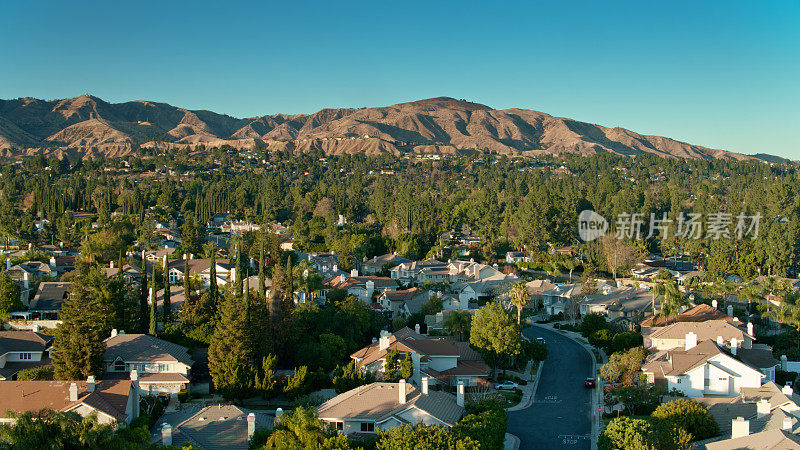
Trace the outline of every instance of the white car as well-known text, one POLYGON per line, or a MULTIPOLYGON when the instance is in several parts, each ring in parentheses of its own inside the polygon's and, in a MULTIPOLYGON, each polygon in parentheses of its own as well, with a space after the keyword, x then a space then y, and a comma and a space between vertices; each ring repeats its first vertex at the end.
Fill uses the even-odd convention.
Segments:
POLYGON ((518 388, 519 387, 517 383, 510 381, 505 381, 495 385, 495 389, 498 390, 513 390, 518 388))

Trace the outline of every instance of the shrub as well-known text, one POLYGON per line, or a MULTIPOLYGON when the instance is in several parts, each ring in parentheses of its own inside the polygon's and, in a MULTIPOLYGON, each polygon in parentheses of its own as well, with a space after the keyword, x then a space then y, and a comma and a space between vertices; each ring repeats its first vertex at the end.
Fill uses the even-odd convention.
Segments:
POLYGON ((588 338, 597 331, 602 330, 607 330, 609 327, 605 317, 599 314, 587 314, 583 319, 580 325, 580 331, 584 337, 588 338))
POLYGON ((683 429, 665 421, 638 419, 621 417, 612 420, 606 427, 599 437, 597 446, 599 450, 626 449, 688 449, 691 436, 683 429))
POLYGON ((631 348, 642 346, 643 342, 643 338, 641 334, 634 332, 625 332, 614 335, 611 345, 613 352, 625 351, 631 348))
POLYGON ((684 429, 691 434, 694 440, 701 440, 716 436, 719 432, 719 427, 717 423, 709 412, 706 407, 694 401, 686 399, 676 399, 658 406, 652 414, 652 417, 669 422, 684 429))
POLYGON ((53 366, 43 366, 39 367, 36 367, 24 369, 17 373, 17 380, 20 381, 36 380, 41 381, 45 381, 54 380, 54 370, 53 366))
POLYGON ((588 342, 593 346, 605 349, 607 349, 611 347, 613 337, 609 329, 601 329, 592 333, 588 338, 588 342))

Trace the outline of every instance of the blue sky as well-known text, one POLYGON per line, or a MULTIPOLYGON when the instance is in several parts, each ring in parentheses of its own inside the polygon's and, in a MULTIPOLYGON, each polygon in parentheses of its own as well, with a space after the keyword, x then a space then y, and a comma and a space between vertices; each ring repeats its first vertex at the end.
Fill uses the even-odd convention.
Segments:
POLYGON ((705 146, 746 153, 764 152, 800 160, 800 1, 551 2, 418 2, 356 1, 284 2, 68 1, 3 2, 0 13, 0 98, 33 97, 52 99, 90 93, 113 103, 143 98, 194 109, 208 109, 238 117, 277 113, 311 113, 322 107, 378 106, 438 96, 464 98, 497 108, 522 107, 608 126, 621 126, 641 133, 662 135, 705 146))

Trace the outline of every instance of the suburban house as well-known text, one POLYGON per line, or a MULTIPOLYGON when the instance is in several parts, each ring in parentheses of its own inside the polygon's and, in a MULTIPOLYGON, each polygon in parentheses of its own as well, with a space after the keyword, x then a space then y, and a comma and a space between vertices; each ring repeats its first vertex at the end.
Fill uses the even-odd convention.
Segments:
POLYGON ((753 324, 748 324, 747 331, 726 320, 709 320, 701 322, 679 322, 662 327, 653 329, 645 338, 645 346, 660 350, 666 350, 685 347, 685 337, 692 332, 697 342, 711 340, 730 348, 735 346, 741 349, 751 349, 755 339, 753 335, 753 324))
POLYGON ((702 322, 712 320, 725 320, 732 322, 733 318, 719 310, 713 306, 701 303, 680 313, 675 317, 668 318, 661 316, 651 316, 640 322, 642 329, 649 328, 666 326, 668 321, 673 323, 678 322, 702 322))
POLYGON ((173 248, 166 247, 161 249, 153 251, 144 251, 143 254, 146 261, 153 263, 157 262, 162 261, 165 256, 169 256, 174 253, 177 249, 173 248))
POLYGON ((506 253, 505 260, 507 264, 514 264, 524 262, 530 262, 530 258, 524 252, 514 251, 510 251, 506 253))
POLYGON ((429 296, 428 292, 415 287, 410 289, 400 290, 387 290, 382 292, 377 298, 377 302, 382 309, 391 312, 393 318, 400 316, 407 317, 413 314, 420 312, 422 304, 428 300, 429 296))
MULTIPOLYGON (((190 276, 198 276, 205 287, 210 286, 211 263, 211 259, 195 259, 190 257, 187 259, 178 259, 168 261, 168 277, 170 284, 174 285, 183 283, 185 267, 188 262, 189 272, 190 276)), ((235 264, 231 263, 228 259, 215 259, 215 265, 217 286, 224 285, 235 278, 235 264)))
POLYGON ((6 259, 6 275, 20 287, 20 299, 24 305, 28 306, 30 299, 33 294, 33 290, 37 283, 43 278, 51 280, 56 279, 58 275, 55 269, 55 261, 52 267, 46 263, 38 261, 28 261, 11 266, 11 259, 6 259))
MULTIPOLYGON (((127 284, 136 284, 140 282, 142 278, 142 270, 135 266, 129 264, 125 264, 122 268, 123 274, 123 278, 127 284)), ((115 261, 110 261, 110 267, 102 269, 107 277, 111 278, 119 275, 120 268, 115 266, 115 261)))
POLYGON ((703 397, 707 396, 732 397, 738 396, 742 388, 759 388, 766 377, 763 372, 741 360, 737 355, 738 348, 732 347, 730 351, 712 340, 703 341, 698 344, 695 336, 690 334, 685 340, 685 348, 661 351, 649 356, 642 370, 648 381, 664 388, 668 391, 675 389, 690 397, 703 397))
POLYGON ((411 261, 405 258, 398 256, 396 252, 394 253, 373 257, 372 259, 368 259, 361 263, 361 272, 368 275, 373 275, 386 269, 390 269, 402 263, 410 263, 411 261))
MULTIPOLYGON (((170 298, 170 308, 172 315, 174 321, 178 321, 179 311, 186 299, 185 290, 183 286, 169 286, 170 298)), ((157 311, 162 318, 165 289, 159 289, 155 294, 156 299, 157 311)), ((148 298, 148 305, 152 300, 152 286, 151 289, 151 294, 148 298)))
POLYGON ((187 348, 146 334, 127 334, 112 329, 112 335, 104 341, 107 346, 103 356, 104 364, 104 378, 117 378, 121 376, 125 376, 133 370, 137 372, 139 385, 143 395, 157 394, 161 393, 175 396, 182 390, 188 388, 189 384, 190 369, 194 362, 189 354, 187 348))
POLYGON ((12 423, 15 419, 7 415, 8 411, 18 414, 26 412, 37 412, 43 409, 50 409, 60 412, 74 412, 83 417, 95 415, 99 424, 111 424, 122 422, 129 424, 139 415, 139 396, 135 380, 107 380, 97 381, 91 376, 85 381, 0 381, 0 423, 12 423))
POLYGON ((378 373, 383 373, 386 357, 391 349, 396 349, 402 359, 407 352, 411 354, 414 369, 412 379, 419 386, 422 376, 429 376, 431 384, 441 384, 455 386, 462 383, 468 386, 476 386, 488 377, 490 370, 477 353, 469 347, 469 343, 457 341, 448 337, 439 337, 433 338, 420 334, 418 325, 414 331, 406 327, 393 334, 383 330, 378 339, 374 339, 372 344, 359 350, 350 356, 362 370, 378 373))
POLYGON ((190 444, 193 448, 214 449, 247 450, 250 440, 258 429, 271 428, 274 417, 261 411, 252 411, 233 405, 215 405, 203 407, 197 406, 164 413, 153 427, 150 443, 167 446, 171 445, 180 448, 190 444))
POLYGON ((54 337, 31 331, 0 331, 0 381, 14 380, 18 372, 25 369, 42 366, 50 364, 49 351, 54 337))
POLYGON ((386 430, 399 425, 420 423, 451 427, 464 416, 464 386, 459 384, 457 396, 443 392, 431 390, 424 376, 419 389, 401 379, 399 383, 389 383, 377 382, 361 386, 336 396, 321 405, 317 411, 320 419, 330 424, 342 434, 361 433, 374 433, 378 430, 386 430))
POLYGON ((602 284, 599 288, 600 293, 585 295, 579 306, 581 315, 592 314, 601 314, 612 320, 627 318, 637 321, 644 317, 653 311, 653 305, 659 309, 661 302, 661 296, 653 297, 653 293, 647 289, 626 286, 620 287, 614 287, 602 284))
POLYGON ((335 289, 342 289, 347 291, 348 295, 352 295, 367 303, 372 303, 372 298, 374 294, 379 294, 388 291, 395 291, 398 287, 397 281, 388 277, 360 276, 355 275, 347 276, 343 274, 326 279, 324 284, 329 287, 335 289))
POLYGON ((552 289, 541 292, 542 304, 548 314, 553 315, 560 313, 565 313, 570 307, 578 308, 578 302, 583 299, 582 290, 582 284, 576 283, 577 284, 556 285, 552 289))
POLYGON ((50 320, 59 320, 60 311, 63 303, 68 297, 72 284, 71 282, 41 282, 38 287, 37 292, 30 304, 27 312, 29 318, 33 319, 50 320))
POLYGON ((324 276, 329 276, 327 277, 335 276, 340 274, 338 256, 331 253, 310 253, 306 254, 300 253, 299 255, 301 260, 307 260, 312 268, 324 276))
POLYGON ((416 282, 420 271, 427 268, 443 268, 447 266, 446 263, 433 259, 429 259, 422 261, 415 261, 407 263, 402 263, 392 268, 390 272, 391 279, 406 283, 411 283, 416 282))
POLYGON ((734 419, 732 427, 736 429, 735 437, 730 439, 707 443, 704 448, 707 450, 740 450, 744 449, 765 450, 773 449, 790 450, 800 450, 800 436, 789 431, 778 429, 773 429, 752 434, 750 434, 750 425, 748 421, 741 417, 734 419))

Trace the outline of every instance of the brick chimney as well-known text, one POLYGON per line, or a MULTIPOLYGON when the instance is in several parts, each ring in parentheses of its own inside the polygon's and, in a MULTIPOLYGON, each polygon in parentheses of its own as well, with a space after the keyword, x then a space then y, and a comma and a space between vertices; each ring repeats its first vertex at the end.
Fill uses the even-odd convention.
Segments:
POLYGON ((754 336, 754 326, 752 322, 748 322, 747 327, 747 334, 751 336, 754 336))
POLYGON ((69 401, 72 402, 76 402, 78 399, 78 388, 77 383, 74 382, 70 384, 69 389, 69 401))
POLYGON ((110 337, 112 337, 112 338, 117 336, 118 334, 118 330, 116 329, 112 329, 110 337))
POLYGON ((172 427, 168 423, 164 422, 162 425, 161 433, 162 441, 162 445, 167 446, 172 446, 172 427))
POLYGON ((732 355, 736 356, 738 351, 738 340, 735 338, 731 338, 730 350, 732 354, 732 355))
POLYGON ((407 400, 406 395, 406 381, 405 379, 401 379, 398 383, 398 403, 401 404, 405 404, 407 400))
POLYGON ((96 381, 95 376, 91 375, 87 377, 87 381, 86 390, 89 394, 95 391, 96 381))
POLYGON ((744 419, 743 417, 738 417, 732 420, 731 438, 734 439, 747 436, 750 434, 749 425, 749 421, 744 419))
POLYGON ((688 332, 685 336, 685 350, 689 350, 697 346, 697 335, 693 332, 688 332))
POLYGON ((429 378, 427 377, 422 377, 421 381, 421 385, 422 395, 428 395, 429 391, 429 378))
POLYGON ((256 426, 255 415, 254 413, 250 412, 247 416, 247 428, 248 440, 252 439, 253 435, 254 435, 256 426))
POLYGON ((457 391, 456 400, 458 405, 463 407, 465 404, 465 387, 463 381, 459 381, 459 382, 457 386, 457 391))

